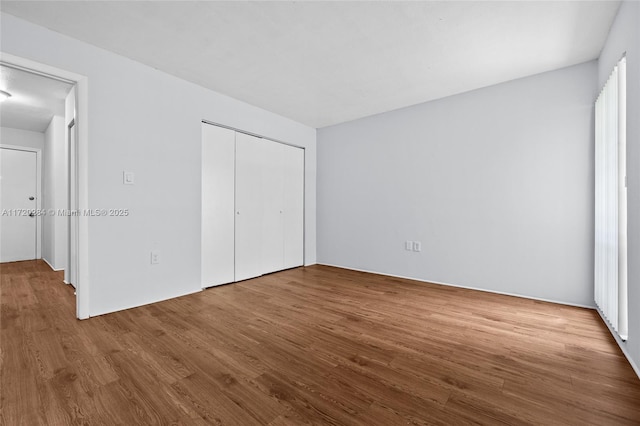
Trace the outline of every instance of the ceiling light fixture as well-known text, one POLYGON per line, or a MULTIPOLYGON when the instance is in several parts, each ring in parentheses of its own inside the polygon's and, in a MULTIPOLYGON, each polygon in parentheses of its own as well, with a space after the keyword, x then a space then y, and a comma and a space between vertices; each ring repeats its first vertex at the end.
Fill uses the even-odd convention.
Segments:
POLYGON ((12 96, 11 94, 5 91, 1 90, 0 91, 0 102, 2 102, 6 100, 12 96))

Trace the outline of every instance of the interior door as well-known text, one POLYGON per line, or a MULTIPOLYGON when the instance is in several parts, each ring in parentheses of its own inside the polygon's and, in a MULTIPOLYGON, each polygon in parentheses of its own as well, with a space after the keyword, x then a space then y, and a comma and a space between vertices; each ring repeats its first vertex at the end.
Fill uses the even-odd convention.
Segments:
POLYGON ((0 222, 0 262, 6 262, 26 260, 32 260, 37 257, 36 248, 37 215, 34 213, 37 205, 36 199, 37 181, 37 157, 35 152, 3 148, 0 151, 0 211, 2 212, 0 222))
POLYGON ((202 252, 201 282, 203 288, 235 281, 234 272, 234 232, 235 212, 234 208, 235 168, 235 131, 208 124, 202 123, 202 213, 201 246, 202 252))
POLYGON ((235 280, 240 281, 259 276, 264 273, 263 251, 262 247, 263 211, 264 198, 263 193, 264 144, 260 138, 236 132, 235 192, 235 280))

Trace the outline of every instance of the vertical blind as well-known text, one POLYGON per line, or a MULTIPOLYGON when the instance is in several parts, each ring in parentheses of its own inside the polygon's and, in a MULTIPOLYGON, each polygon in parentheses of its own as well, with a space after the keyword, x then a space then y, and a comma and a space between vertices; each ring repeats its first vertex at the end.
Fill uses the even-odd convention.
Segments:
POLYGON ((595 301, 602 314, 621 338, 627 340, 627 221, 626 162, 626 61, 624 57, 614 69, 596 101, 595 108, 595 268, 595 301))

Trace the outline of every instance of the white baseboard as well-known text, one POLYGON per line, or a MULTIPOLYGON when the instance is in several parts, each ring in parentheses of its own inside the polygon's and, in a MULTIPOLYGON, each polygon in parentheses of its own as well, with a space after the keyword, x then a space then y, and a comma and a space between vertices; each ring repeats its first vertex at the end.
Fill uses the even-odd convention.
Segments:
POLYGON ((46 258, 42 257, 42 259, 52 270, 57 272, 62 271, 64 271, 64 268, 61 268, 57 269, 53 267, 53 266, 46 258))
POLYGON ((540 298, 521 294, 504 292, 474 287, 453 284, 422 279, 374 271, 348 267, 324 263, 317 263, 321 265, 362 272, 397 278, 406 279, 415 281, 440 285, 453 287, 473 290, 516 297, 564 305, 590 309, 595 309, 595 305, 585 305, 550 299, 540 298))
POLYGON ((625 356, 636 374, 640 379, 640 369, 630 355, 628 351, 626 346, 626 342, 622 340, 618 334, 611 326, 599 308, 596 307, 596 310, 600 316, 603 322, 607 327, 625 356))

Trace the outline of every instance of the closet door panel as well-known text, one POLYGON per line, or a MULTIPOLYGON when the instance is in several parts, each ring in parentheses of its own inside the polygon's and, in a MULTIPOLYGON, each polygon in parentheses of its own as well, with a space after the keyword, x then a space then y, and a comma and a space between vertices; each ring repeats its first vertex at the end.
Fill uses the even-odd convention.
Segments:
POLYGON ((262 191, 263 199, 262 238, 262 253, 264 273, 269 273, 284 269, 284 241, 283 218, 283 196, 284 188, 283 157, 285 146, 279 143, 263 139, 262 157, 263 161, 262 191))
POLYGON ((264 274, 263 248, 262 243, 264 194, 263 196, 264 146, 261 139, 241 133, 236 133, 236 147, 235 170, 236 181, 235 194, 235 280, 240 281, 264 274))
POLYGON ((203 288, 233 282, 234 278, 234 199, 235 175, 234 171, 235 155, 235 132, 224 128, 202 123, 202 189, 201 246, 201 283, 203 288))
POLYGON ((284 146, 283 155, 284 193, 283 200, 283 227, 284 249, 283 269, 291 268, 303 265, 304 261, 304 149, 288 146, 284 146))

